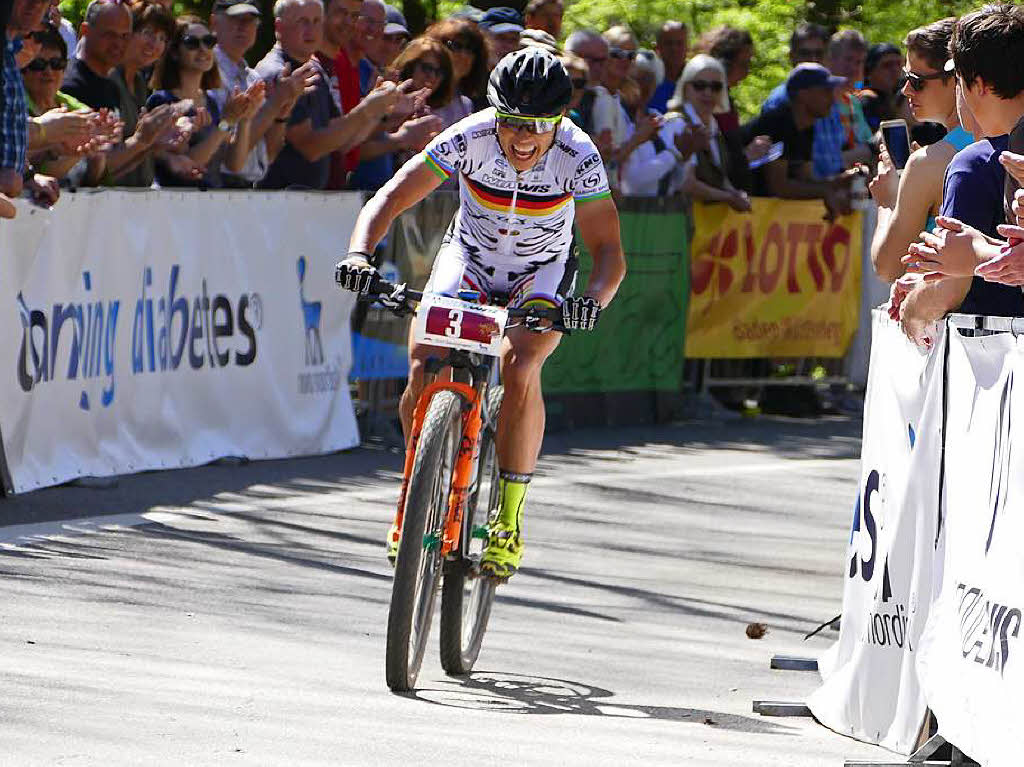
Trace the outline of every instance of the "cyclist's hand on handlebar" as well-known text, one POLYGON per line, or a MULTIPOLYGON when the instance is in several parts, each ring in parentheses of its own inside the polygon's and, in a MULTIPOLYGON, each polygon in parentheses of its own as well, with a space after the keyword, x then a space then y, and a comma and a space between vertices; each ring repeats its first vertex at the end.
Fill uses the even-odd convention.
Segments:
POLYGON ((569 330, 594 330, 601 310, 601 306, 596 299, 588 296, 569 297, 561 304, 563 325, 569 330))
POLYGON ((378 271, 361 256, 351 255, 336 265, 336 283, 343 289, 365 295, 369 294, 375 279, 378 275, 378 271))

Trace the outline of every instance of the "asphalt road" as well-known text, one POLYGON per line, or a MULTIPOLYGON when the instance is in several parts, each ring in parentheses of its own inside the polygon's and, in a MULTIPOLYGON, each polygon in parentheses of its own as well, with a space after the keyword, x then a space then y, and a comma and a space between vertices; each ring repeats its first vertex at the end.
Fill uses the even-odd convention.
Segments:
POLYGON ((772 654, 817 655, 838 635, 831 632, 804 643, 802 634, 840 611, 842 563, 858 469, 860 423, 846 420, 762 421, 576 432, 552 436, 528 498, 525 570, 501 589, 475 675, 465 680, 444 677, 432 641, 415 696, 389 694, 383 679, 384 630, 391 585, 382 542, 398 491, 399 456, 371 449, 301 460, 218 466, 124 477, 114 489, 63 487, 2 500, 0 515, 0 652, 3 668, 0 702, 0 765, 636 765, 842 765, 844 757, 885 758, 887 753, 834 734, 808 719, 763 718, 751 712, 752 699, 803 700, 816 685, 816 674, 768 670, 772 654), (753 641, 744 632, 750 622, 766 623, 768 635, 753 641))

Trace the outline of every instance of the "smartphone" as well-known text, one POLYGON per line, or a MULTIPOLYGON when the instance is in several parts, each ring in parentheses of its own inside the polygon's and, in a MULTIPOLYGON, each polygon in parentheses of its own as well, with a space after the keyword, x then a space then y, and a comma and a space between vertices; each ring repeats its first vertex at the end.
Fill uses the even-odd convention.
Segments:
POLYGON ((902 171, 908 162, 911 151, 910 146, 909 133, 906 121, 902 119, 896 119, 882 121, 880 126, 884 142, 894 166, 898 171, 902 171))
POLYGON ((772 144, 768 151, 764 156, 749 163, 749 168, 752 170, 775 161, 782 157, 784 150, 784 142, 777 142, 772 144))

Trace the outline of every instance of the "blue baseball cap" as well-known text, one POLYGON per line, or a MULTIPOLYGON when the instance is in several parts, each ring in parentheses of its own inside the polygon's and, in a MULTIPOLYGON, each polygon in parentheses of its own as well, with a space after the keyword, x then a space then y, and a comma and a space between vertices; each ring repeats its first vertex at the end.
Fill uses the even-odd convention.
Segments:
POLYGON ((479 22, 479 26, 485 29, 492 34, 503 34, 509 32, 522 32, 524 28, 522 16, 515 9, 508 7, 496 7, 488 10, 479 22))
POLYGON ((803 90, 816 87, 824 87, 833 88, 843 85, 847 82, 846 78, 832 75, 826 67, 816 63, 803 63, 796 66, 789 74, 786 81, 786 93, 791 96, 796 93, 803 90))
POLYGON ((386 22, 383 34, 388 35, 403 34, 410 35, 405 17, 397 7, 390 4, 386 4, 386 22))

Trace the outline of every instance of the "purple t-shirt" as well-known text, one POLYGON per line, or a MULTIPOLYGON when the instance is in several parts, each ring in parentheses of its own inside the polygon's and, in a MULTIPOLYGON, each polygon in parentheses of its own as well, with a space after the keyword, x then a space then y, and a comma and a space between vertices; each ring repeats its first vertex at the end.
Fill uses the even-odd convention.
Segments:
MULTIPOLYGON (((996 227, 1004 222, 1003 195, 1005 172, 998 160, 999 154, 1007 149, 1008 137, 1004 135, 975 142, 956 154, 947 169, 944 184, 941 215, 958 219, 992 237, 999 237, 996 227)), ((969 291, 958 312, 990 316, 1024 316, 1024 293, 1017 287, 988 282, 979 277, 974 277, 969 291)))

